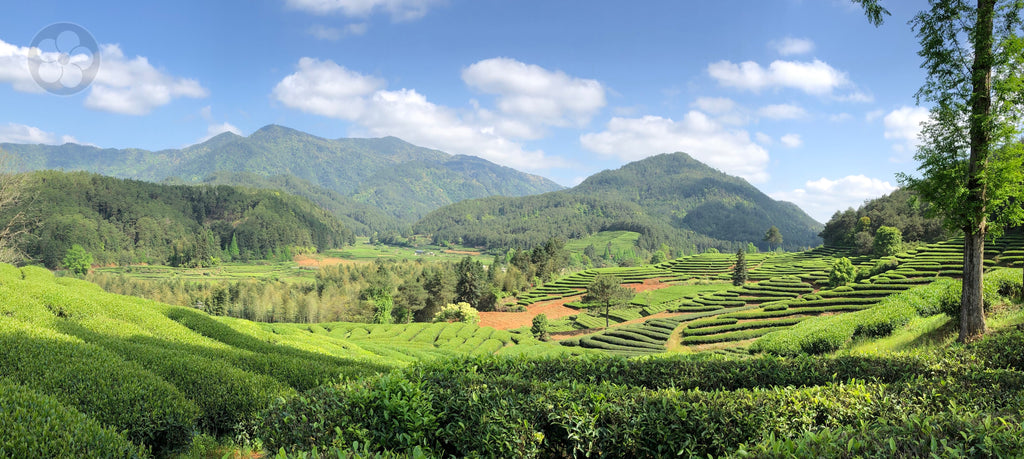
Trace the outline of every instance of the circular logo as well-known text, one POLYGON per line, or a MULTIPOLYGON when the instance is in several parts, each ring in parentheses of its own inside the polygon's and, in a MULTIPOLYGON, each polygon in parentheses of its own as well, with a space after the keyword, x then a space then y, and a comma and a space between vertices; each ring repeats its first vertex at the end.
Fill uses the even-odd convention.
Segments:
POLYGON ((77 93, 90 85, 98 72, 100 64, 99 46, 93 36, 81 26, 71 23, 57 23, 46 27, 36 34, 31 43, 28 58, 28 65, 33 78, 40 87, 51 93, 61 95, 69 95, 77 93))

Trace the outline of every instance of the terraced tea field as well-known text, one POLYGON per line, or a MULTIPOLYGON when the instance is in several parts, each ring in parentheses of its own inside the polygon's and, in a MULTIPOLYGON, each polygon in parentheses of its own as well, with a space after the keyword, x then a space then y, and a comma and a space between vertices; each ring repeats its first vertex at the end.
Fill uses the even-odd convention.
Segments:
MULTIPOLYGON (((706 254, 681 258, 647 268, 616 268, 603 270, 630 282, 657 280, 663 288, 635 296, 628 308, 610 311, 610 329, 603 330, 606 319, 602 311, 590 311, 576 300, 565 305, 581 309, 574 321, 581 332, 559 334, 563 345, 595 349, 626 356, 643 355, 673 350, 686 352, 710 350, 728 353, 743 353, 748 345, 760 336, 793 326, 811 317, 833 315, 870 309, 884 298, 943 277, 959 277, 962 270, 962 240, 952 240, 921 247, 891 258, 894 268, 861 279, 847 286, 827 288, 829 266, 846 251, 834 248, 820 248, 806 252, 778 254, 756 254, 748 256, 750 282, 738 288, 728 283, 734 255, 706 254), (645 322, 640 317, 652 317, 645 322)), ((987 244, 985 267, 1021 267, 1024 236, 1010 235, 987 244)), ((583 294, 586 283, 598 273, 591 270, 569 276, 549 285, 538 298, 549 299, 583 294)), ((852 257, 853 262, 864 272, 870 272, 877 260, 866 257, 852 257)))

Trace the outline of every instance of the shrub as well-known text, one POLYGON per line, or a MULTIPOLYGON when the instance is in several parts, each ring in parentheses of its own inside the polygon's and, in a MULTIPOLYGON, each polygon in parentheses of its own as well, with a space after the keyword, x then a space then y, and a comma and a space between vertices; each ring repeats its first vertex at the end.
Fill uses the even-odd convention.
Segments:
POLYGON ((449 304, 441 308, 434 318, 434 322, 463 322, 476 325, 475 324, 479 323, 479 314, 477 310, 472 307, 469 303, 463 302, 455 304, 449 304))
POLYGON ((268 450, 299 451, 355 443, 366 444, 376 450, 410 451, 417 447, 427 446, 427 440, 439 427, 430 394, 424 390, 423 383, 411 381, 396 371, 386 375, 319 387, 301 395, 277 402, 267 410, 255 429, 255 436, 261 439, 268 450))
POLYGON ((535 336, 534 337, 543 341, 549 340, 548 325, 546 314, 539 314, 532 319, 531 333, 535 336))
POLYGON ((843 257, 834 262, 829 272, 829 287, 836 287, 843 286, 855 280, 856 276, 857 270, 853 265, 849 258, 843 257))
POLYGON ((85 275, 89 270, 93 262, 93 256, 89 253, 79 244, 74 244, 66 253, 62 261, 62 267, 80 275, 85 275))
POLYGON ((187 444, 199 414, 198 408, 173 386, 136 363, 125 361, 104 349, 69 336, 14 320, 0 320, 0 373, 15 381, 51 396, 106 425, 124 432, 130 440, 148 445, 161 452, 171 450, 187 444))
POLYGON ((127 458, 149 456, 147 451, 132 443, 115 430, 103 427, 100 423, 76 410, 64 406, 55 398, 38 393, 26 387, 0 379, 0 457, 94 457, 127 458))

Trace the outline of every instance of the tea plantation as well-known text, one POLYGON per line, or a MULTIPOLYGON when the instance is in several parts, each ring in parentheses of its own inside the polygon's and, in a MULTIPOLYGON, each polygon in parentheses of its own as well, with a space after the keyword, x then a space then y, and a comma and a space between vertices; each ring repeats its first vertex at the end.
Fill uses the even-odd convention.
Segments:
POLYGON ((852 258, 864 275, 849 286, 827 288, 828 268, 845 251, 826 247, 806 252, 749 255, 750 282, 734 288, 728 281, 734 255, 702 254, 641 268, 604 268, 572 274, 519 299, 525 305, 553 298, 574 299, 580 313, 572 319, 584 333, 555 343, 538 341, 529 334, 458 323, 379 325, 347 323, 293 324, 259 323, 208 315, 198 310, 110 294, 85 281, 56 277, 43 268, 0 266, 0 457, 163 457, 202 453, 199 438, 257 454, 284 457, 591 457, 721 456, 725 457, 1012 457, 1024 455, 1024 362, 1019 351, 1024 342, 1019 296, 1024 238, 1012 235, 987 245, 987 283, 996 332, 971 346, 945 344, 866 356, 845 350, 850 344, 900 333, 906 324, 942 313, 958 274, 960 242, 955 240, 924 246, 888 259, 852 258), (627 307, 611 311, 615 325, 603 331, 605 318, 578 301, 590 280, 600 273, 613 273, 631 285, 666 287, 639 293, 627 307))

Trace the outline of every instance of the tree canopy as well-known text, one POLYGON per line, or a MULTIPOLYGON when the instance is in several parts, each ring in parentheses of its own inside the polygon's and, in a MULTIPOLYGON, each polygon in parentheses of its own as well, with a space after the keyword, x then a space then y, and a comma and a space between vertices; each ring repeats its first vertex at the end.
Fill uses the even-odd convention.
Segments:
MULTIPOLYGON (((1024 211, 1019 204, 1024 196, 1024 148, 1021 144, 1021 127, 1024 120, 1024 42, 1020 13, 1024 4, 1016 0, 979 0, 973 5, 964 0, 930 0, 928 9, 918 13, 910 22, 921 43, 920 56, 928 76, 916 95, 918 101, 930 104, 930 117, 922 126, 921 144, 915 157, 920 163, 918 176, 900 174, 901 182, 919 192, 923 199, 933 204, 929 212, 941 216, 948 228, 962 231, 965 237, 960 332, 960 341, 971 341, 985 332, 982 292, 984 238, 987 233, 1024 221, 1024 211)), ((869 12, 878 2, 865 0, 861 2, 869 12)))

